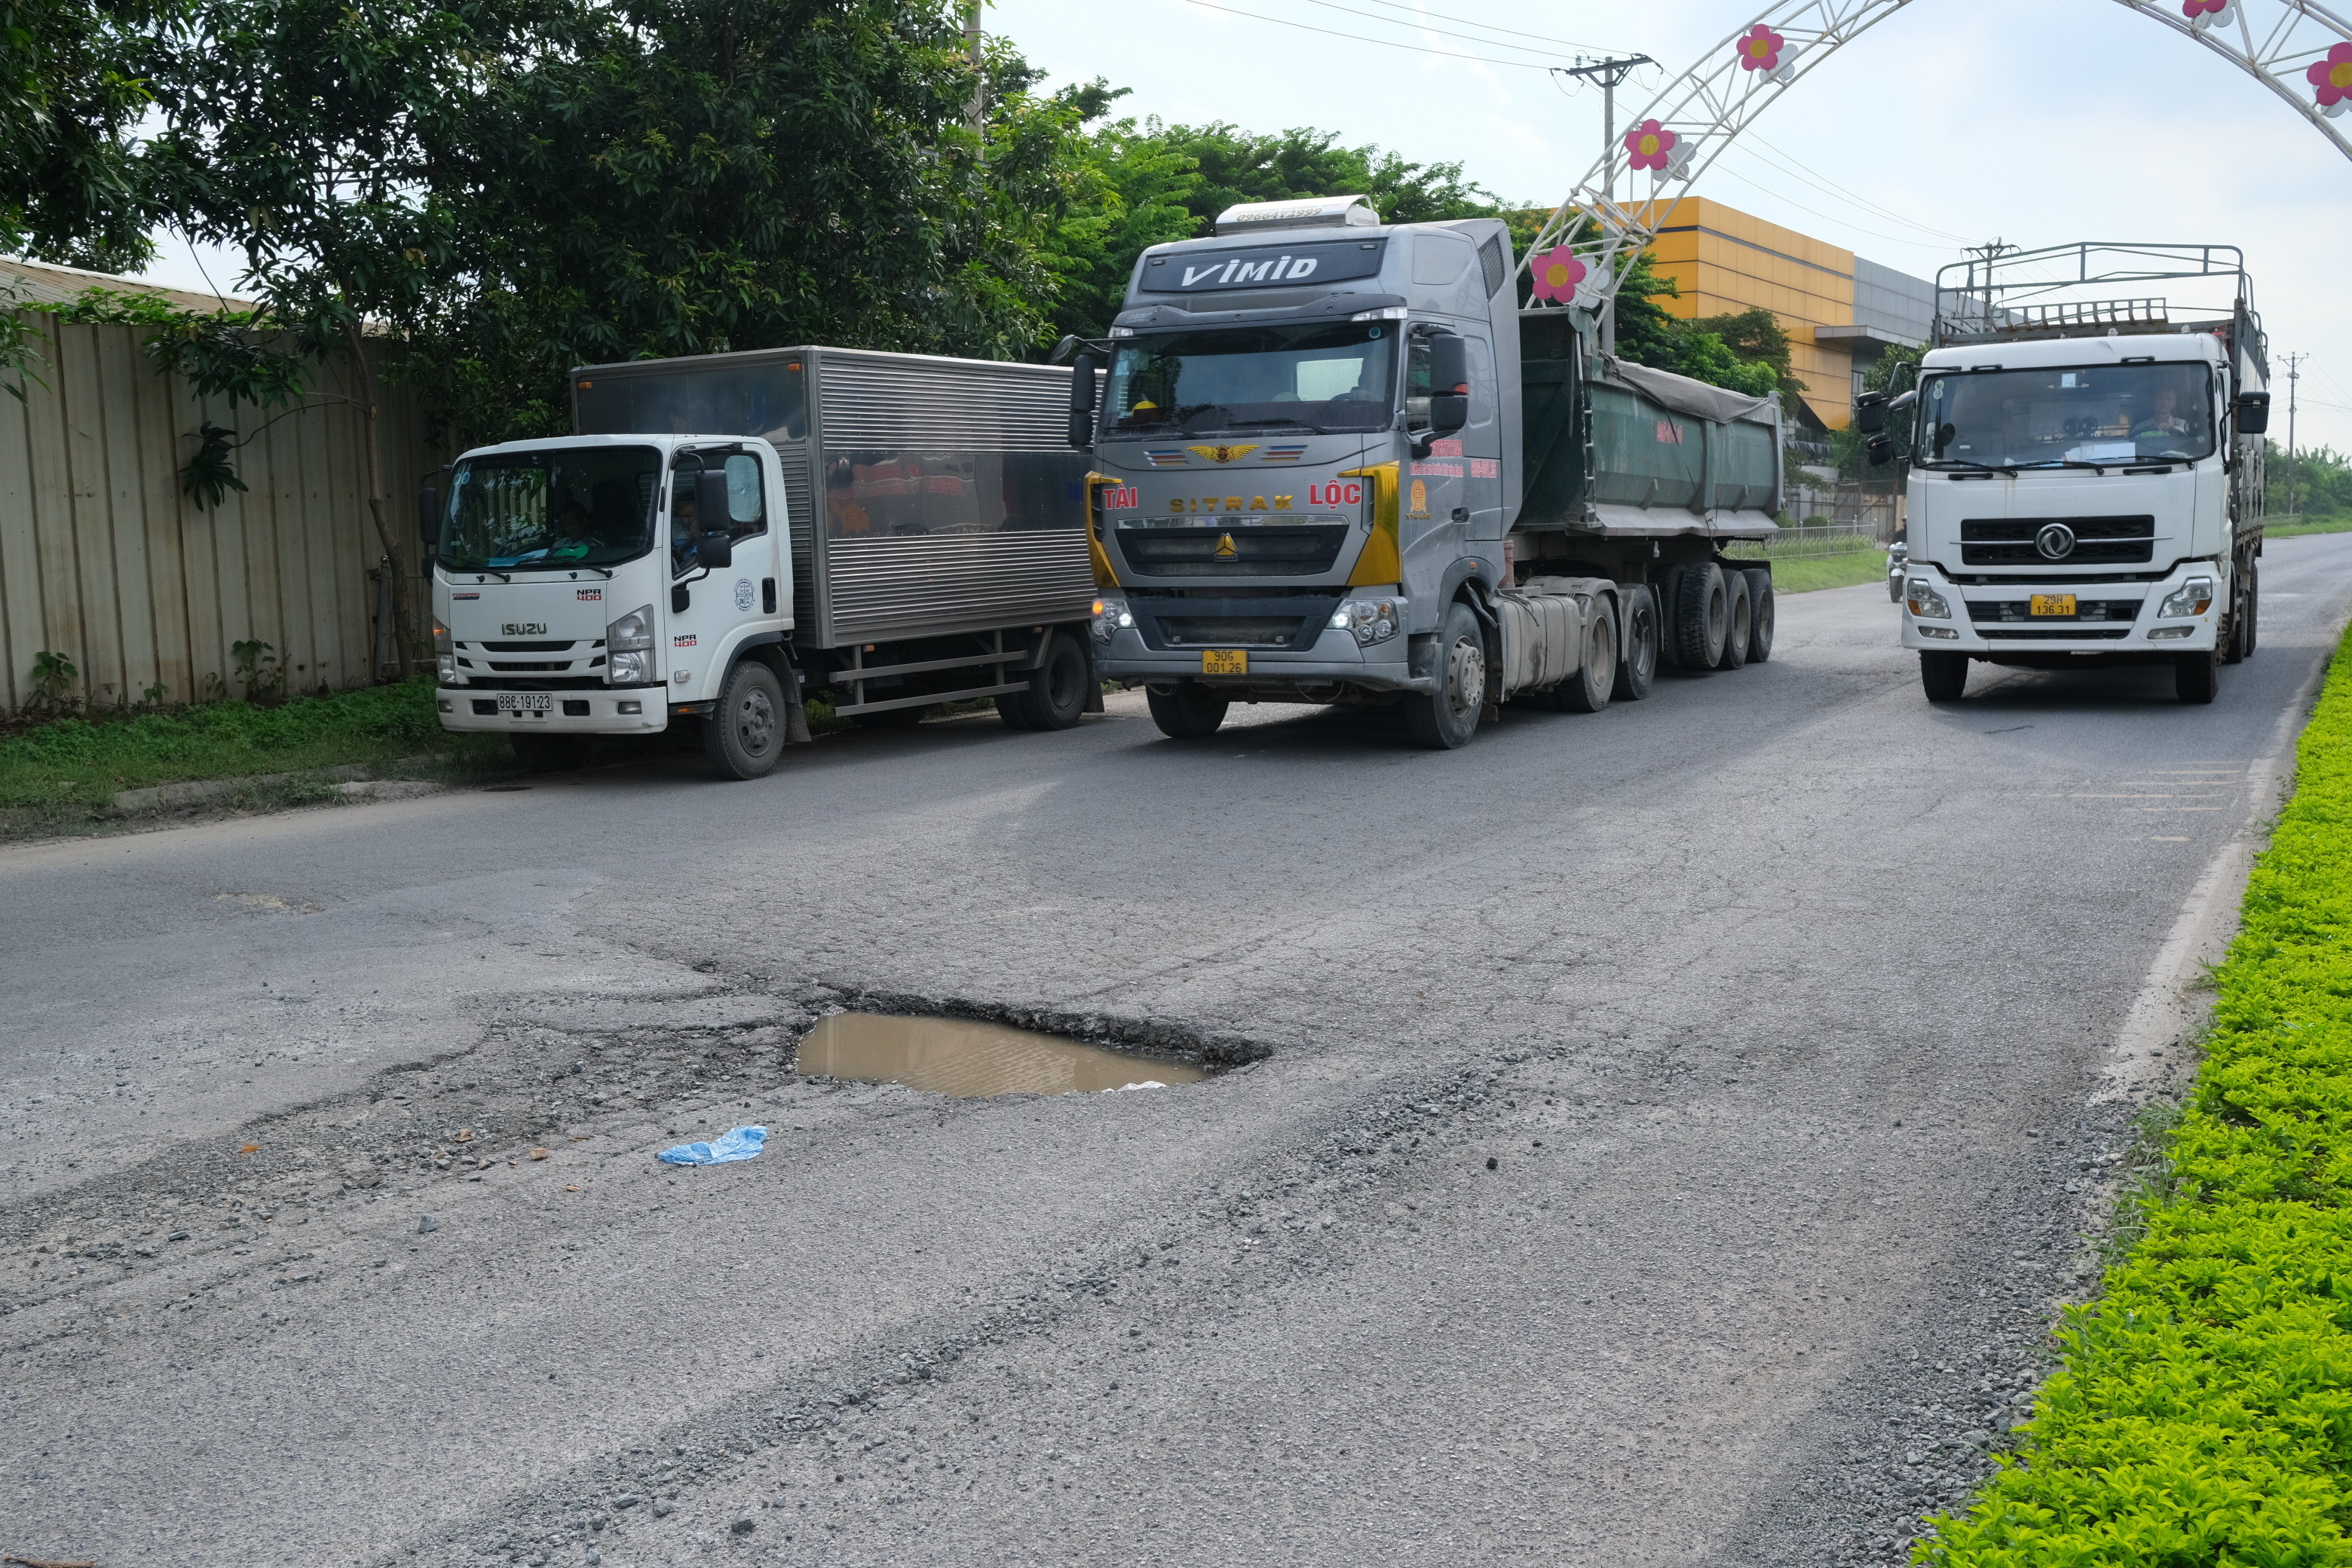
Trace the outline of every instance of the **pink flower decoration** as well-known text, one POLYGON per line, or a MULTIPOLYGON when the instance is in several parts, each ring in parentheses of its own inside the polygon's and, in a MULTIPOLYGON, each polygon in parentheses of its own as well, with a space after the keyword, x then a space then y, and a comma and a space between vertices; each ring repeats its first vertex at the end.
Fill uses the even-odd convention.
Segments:
POLYGON ((2306 79, 2315 89, 2316 102, 2323 107, 2335 105, 2352 97, 2352 42, 2338 44, 2330 48, 2325 60, 2314 64, 2307 68, 2306 79))
POLYGON ((2229 10, 2231 0, 2184 0, 2181 8, 2183 16, 2193 21, 2204 16, 2219 16, 2229 10))
POLYGON ((1742 68, 1748 71, 1770 71, 1777 68, 1785 37, 1760 23, 1753 26, 1749 33, 1738 39, 1736 46, 1742 68))
POLYGON ((1572 300, 1578 288, 1588 274, 1588 268, 1565 245, 1533 258, 1530 268, 1534 298, 1567 303, 1572 300))
POLYGON ((1667 167, 1668 154, 1679 141, 1675 133, 1664 130, 1656 119, 1643 121, 1625 136, 1624 144, 1631 155, 1630 167, 1637 171, 1646 169, 1663 171, 1667 167))

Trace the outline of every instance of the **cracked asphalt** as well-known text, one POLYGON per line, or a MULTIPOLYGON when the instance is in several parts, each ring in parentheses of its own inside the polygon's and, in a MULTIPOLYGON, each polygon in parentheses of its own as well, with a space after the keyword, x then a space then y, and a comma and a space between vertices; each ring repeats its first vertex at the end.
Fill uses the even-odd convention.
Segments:
POLYGON ((1012 734, 985 717, 828 739, 758 784, 717 785, 677 759, 627 762, 515 791, 350 806, 0 851, 0 1552, 129 1565, 519 1563, 1890 1564, 1927 1514, 1958 1501, 2047 1369, 2050 1313, 2083 1289, 2137 1102, 2189 1065, 2180 1046, 2120 1053, 2123 1023, 2199 879, 2275 808, 2282 757, 2352 601, 2352 535, 2273 542, 2264 561, 2263 647, 2205 710, 2175 705, 2168 672, 1977 672, 1967 702, 1929 709, 1874 586, 1784 599, 1774 658, 1590 716, 1515 710, 1456 753, 1410 751, 1375 716, 1265 707, 1199 744, 1162 741, 1133 696, 1065 735, 1012 734), (979 1101, 798 1077, 793 1043, 824 1009, 957 1009, 1223 1066, 1206 1083, 1142 1093, 979 1101), (655 1150, 748 1121, 772 1130, 754 1162, 672 1172, 655 1150))

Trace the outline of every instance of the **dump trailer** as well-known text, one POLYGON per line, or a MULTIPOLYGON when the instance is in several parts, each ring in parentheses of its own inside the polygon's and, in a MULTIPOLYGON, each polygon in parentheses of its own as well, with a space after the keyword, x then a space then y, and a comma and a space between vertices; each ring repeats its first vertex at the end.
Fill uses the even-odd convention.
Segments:
POLYGON ((1171 737, 1213 733, 1236 700, 1393 708, 1420 743, 1458 747, 1514 696, 1585 711, 1645 695, 1659 662, 1691 670, 1733 668, 1769 654, 1773 616, 1769 567, 1724 558, 1726 543, 1771 535, 1782 489, 1779 405, 1599 353, 1587 315, 1563 308, 1518 309, 1510 238, 1501 220, 1385 225, 1361 196, 1231 207, 1210 237, 1153 247, 1140 256, 1107 340, 1063 342, 1074 363, 1070 440, 1093 450, 1087 509, 1098 591, 1092 629, 1098 670, 1146 688, 1154 721, 1171 737))
POLYGON ((2266 343, 2240 251, 2227 246, 2081 243, 1957 264, 1940 273, 1934 337, 1913 392, 1858 403, 1857 424, 1873 434, 1873 459, 1891 458, 1890 417, 1912 433, 1902 646, 1917 651, 1925 697, 1935 703, 1962 699, 1972 663, 2074 670, 2123 664, 2169 666, 2181 702, 2212 702, 2223 666, 2252 656, 2257 641, 2268 392, 2266 343))
POLYGON ((527 767, 578 767, 595 737, 690 729, 720 774, 748 779, 771 770, 786 743, 808 739, 803 699, 825 694, 838 714, 870 725, 914 722, 937 703, 989 696, 1015 729, 1065 729, 1101 704, 1089 631, 1095 589, 1085 517, 1087 462, 1066 442, 1069 370, 812 346, 581 368, 571 378, 575 436, 469 450, 420 496, 420 523, 432 552, 439 717, 446 729, 508 733, 527 767))

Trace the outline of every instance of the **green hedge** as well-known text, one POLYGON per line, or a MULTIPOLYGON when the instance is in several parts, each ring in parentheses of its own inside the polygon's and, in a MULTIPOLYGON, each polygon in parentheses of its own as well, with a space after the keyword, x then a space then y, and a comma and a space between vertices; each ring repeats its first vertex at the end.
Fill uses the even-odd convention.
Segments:
POLYGON ((2241 932, 2223 968, 2205 1064, 2168 1150, 2169 1179, 2145 1205, 2146 1234, 2106 1279, 2101 1299, 2068 1320, 2063 1369, 2046 1388, 2020 1444, 1962 1517, 1940 1520, 1914 1559, 1955 1568, 2180 1568, 2352 1564, 2352 641, 2336 656, 2317 712, 2300 742, 2298 786, 2249 883, 2241 932))
POLYGON ((0 808, 48 810, 102 807, 121 789, 178 781, 289 772, 348 763, 380 764, 405 755, 461 750, 477 737, 451 735, 440 729, 429 677, 400 684, 349 691, 324 698, 295 698, 270 708, 230 700, 161 712, 65 718, 0 738, 0 808))

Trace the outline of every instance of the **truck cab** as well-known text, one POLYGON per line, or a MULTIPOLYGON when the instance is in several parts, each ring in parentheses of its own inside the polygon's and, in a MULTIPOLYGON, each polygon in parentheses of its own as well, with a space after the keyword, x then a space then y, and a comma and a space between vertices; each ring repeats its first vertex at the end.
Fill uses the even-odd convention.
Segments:
POLYGON ((784 648, 793 628, 793 583, 782 478, 775 447, 760 437, 686 435, 601 435, 507 443, 467 451, 420 499, 420 525, 432 550, 432 602, 439 718, 447 730, 506 733, 528 767, 578 766, 593 735, 655 734, 691 717, 715 763, 739 777, 765 771, 800 718, 796 678, 784 648))

